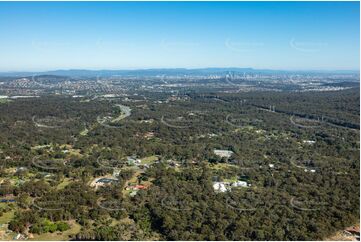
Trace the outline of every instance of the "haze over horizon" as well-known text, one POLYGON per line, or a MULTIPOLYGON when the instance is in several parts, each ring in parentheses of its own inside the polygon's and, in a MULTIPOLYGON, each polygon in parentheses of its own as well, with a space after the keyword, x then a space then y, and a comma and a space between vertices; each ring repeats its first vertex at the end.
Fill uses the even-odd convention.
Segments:
POLYGON ((0 41, 0 72, 29 71, 33 72, 74 69, 99 70, 117 70, 175 68, 226 68, 230 67, 278 70, 359 70, 359 35, 359 2, 171 2, 31 2, 0 2, 0 30, 2 34, 0 41))
POLYGON ((316 73, 359 73, 361 69, 333 69, 335 70, 326 69, 322 70, 318 69, 266 69, 261 69, 249 67, 210 67, 188 68, 183 67, 165 68, 160 67, 158 68, 113 68, 115 69, 107 68, 94 68, 90 69, 84 68, 80 68, 64 69, 60 68, 56 69, 38 70, 28 70, 6 71, 0 71, 0 74, 4 75, 9 74, 20 74, 29 73, 37 75, 37 74, 63 72, 93 72, 97 73, 102 72, 137 72, 156 71, 160 72, 165 71, 177 71, 175 70, 184 71, 204 71, 208 70, 210 71, 214 70, 223 71, 240 71, 257 73, 258 72, 280 72, 301 73, 305 72, 316 73))

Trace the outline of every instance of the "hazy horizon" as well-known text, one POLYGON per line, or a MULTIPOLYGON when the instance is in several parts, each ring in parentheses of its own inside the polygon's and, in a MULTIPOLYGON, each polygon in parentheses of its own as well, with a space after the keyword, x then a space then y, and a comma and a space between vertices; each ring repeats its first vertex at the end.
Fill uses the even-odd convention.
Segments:
POLYGON ((168 70, 199 70, 226 69, 224 70, 231 69, 239 69, 239 71, 248 69, 255 72, 259 71, 282 72, 308 72, 333 73, 356 72, 360 72, 360 69, 343 69, 345 70, 339 69, 270 69, 266 68, 262 69, 261 68, 245 67, 201 67, 197 68, 177 67, 172 68, 162 67, 156 67, 152 68, 97 68, 72 68, 68 69, 64 68, 59 68, 40 70, 19 70, 11 71, 13 70, 5 71, 0 71, 0 73, 5 74, 10 73, 8 74, 19 73, 37 73, 60 72, 83 71, 95 72, 118 71, 138 71, 157 70, 155 71, 168 70))
POLYGON ((91 70, 110 69, 115 70, 179 68, 193 69, 218 67, 223 68, 229 67, 280 70, 302 71, 359 70, 359 16, 359 2, 88 2, 0 2, 0 30, 3 34, 0 40, 0 51, 2 55, 0 66, 0 72, 39 72, 63 69, 84 69, 91 70))

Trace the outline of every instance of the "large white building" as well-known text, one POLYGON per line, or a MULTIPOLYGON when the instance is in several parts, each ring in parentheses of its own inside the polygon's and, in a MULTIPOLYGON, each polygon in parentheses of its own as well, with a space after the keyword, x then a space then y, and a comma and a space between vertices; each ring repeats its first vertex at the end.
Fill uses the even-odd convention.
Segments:
POLYGON ((213 185, 214 190, 217 192, 224 192, 228 191, 228 190, 225 183, 221 182, 214 182, 213 185))
POLYGON ((215 192, 223 192, 230 191, 232 187, 247 187, 249 186, 247 182, 243 181, 237 181, 233 182, 214 182, 213 184, 213 188, 215 192))
POLYGON ((247 182, 243 181, 235 181, 237 182, 233 182, 231 185, 234 187, 247 187, 248 186, 247 182))
POLYGON ((226 158, 230 158, 233 154, 234 152, 233 151, 225 150, 221 150, 215 149, 214 152, 214 154, 223 158, 223 157, 226 158))

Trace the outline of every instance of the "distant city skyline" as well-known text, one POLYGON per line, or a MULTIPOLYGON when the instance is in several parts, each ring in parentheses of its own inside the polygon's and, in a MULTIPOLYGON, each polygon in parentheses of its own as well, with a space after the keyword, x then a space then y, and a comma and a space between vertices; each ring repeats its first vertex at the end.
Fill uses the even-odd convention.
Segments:
POLYGON ((87 69, 91 70, 110 69, 117 70, 163 68, 185 68, 230 67, 283 70, 359 70, 360 60, 360 23, 359 2, 0 2, 0 30, 2 34, 0 40, 0 72, 27 71, 46 71, 64 69, 87 69))

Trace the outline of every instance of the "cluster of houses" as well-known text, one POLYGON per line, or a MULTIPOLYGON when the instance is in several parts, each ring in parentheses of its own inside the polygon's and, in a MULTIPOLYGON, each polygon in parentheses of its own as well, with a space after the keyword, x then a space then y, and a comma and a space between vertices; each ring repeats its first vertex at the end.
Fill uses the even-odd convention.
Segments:
MULTIPOLYGON (((100 187, 105 186, 118 181, 118 177, 120 173, 121 169, 118 169, 114 168, 113 171, 112 176, 96 178, 90 185, 96 189, 100 187)), ((135 155, 131 156, 126 157, 126 163, 130 166, 137 166, 138 168, 143 169, 149 168, 149 164, 142 164, 142 161, 135 155)), ((139 190, 143 190, 148 188, 146 185, 142 185, 134 183, 129 183, 125 188, 125 190, 130 191, 130 196, 135 196, 139 190)))
POLYGON ((213 182, 213 188, 215 192, 224 192, 231 191, 232 188, 239 187, 248 187, 252 185, 244 181, 236 181, 234 182, 213 182))
POLYGON ((136 166, 140 168, 141 169, 148 169, 150 167, 149 164, 142 164, 142 161, 138 158, 135 156, 128 156, 127 159, 127 164, 130 166, 136 166))

